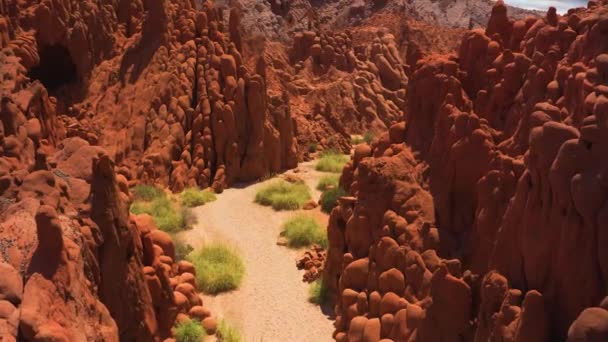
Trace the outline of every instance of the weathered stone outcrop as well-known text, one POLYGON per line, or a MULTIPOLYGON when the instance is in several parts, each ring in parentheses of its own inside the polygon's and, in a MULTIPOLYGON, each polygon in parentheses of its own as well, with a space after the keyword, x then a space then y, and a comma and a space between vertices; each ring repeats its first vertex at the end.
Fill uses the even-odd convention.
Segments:
MULTIPOLYGON (((171 337, 175 322, 190 317, 202 320, 211 316, 195 293, 196 285, 192 264, 174 262, 171 238, 147 220, 129 216, 129 187, 138 175, 129 168, 146 162, 143 156, 155 150, 142 148, 133 155, 134 142, 126 146, 125 141, 140 141, 142 147, 157 133, 166 133, 161 144, 172 144, 182 136, 180 125, 193 118, 190 99, 174 108, 187 108, 189 115, 166 131, 146 131, 146 117, 133 118, 140 126, 128 120, 129 104, 150 109, 159 97, 176 104, 181 92, 193 96, 193 87, 174 88, 170 81, 166 88, 153 86, 161 79, 152 77, 138 84, 137 80, 141 75, 167 68, 166 79, 174 79, 172 66, 149 63, 157 55, 166 54, 165 61, 179 49, 177 41, 193 42, 196 29, 173 31, 174 26, 187 27, 188 21, 178 20, 178 12, 189 10, 192 16, 204 17, 205 13, 196 11, 189 1, 177 2, 156 1, 145 4, 145 14, 141 3, 125 4, 99 6, 91 1, 18 1, 0 5, 0 72, 2 79, 0 93, 0 263, 4 274, 0 283, 0 340, 109 341, 155 341, 171 337), (143 90, 148 97, 132 103, 132 95, 143 90), (188 301, 176 301, 180 294, 184 294, 188 301), (130 129, 113 131, 104 128, 119 127, 130 129), (77 88, 86 88, 84 99, 77 88), (110 93, 113 100, 103 100, 110 93)), ((173 171, 170 162, 167 168, 162 165, 153 181, 164 176, 178 189, 180 184, 166 176, 173 171)), ((288 111, 278 123, 284 131, 290 128, 288 111)), ((264 87, 250 93, 252 97, 264 98, 264 87)), ((265 124, 274 135, 281 137, 272 122, 265 124)), ((216 181, 218 191, 229 183, 223 178, 216 181)), ((285 147, 277 158, 296 153, 285 147)), ((264 172, 272 166, 262 162, 264 172)), ((267 111, 263 101, 259 111, 267 111)), ((233 177, 240 177, 240 173, 228 173, 233 177)), ((287 137, 280 142, 291 143, 287 137)))
POLYGON ((294 103, 294 112, 302 113, 296 116, 297 137, 301 152, 305 152, 307 144, 318 142, 319 147, 337 149, 346 152, 350 151, 350 135, 365 132, 376 134, 384 131, 402 116, 406 101, 407 67, 403 61, 396 45, 394 35, 378 30, 371 44, 354 44, 352 32, 347 31, 340 33, 307 31, 295 34, 289 58, 294 66, 294 75, 286 76, 289 89, 302 99, 294 103))
POLYGON ((376 341, 383 339, 410 341, 448 340, 481 341, 505 340, 510 341, 601 340, 605 334, 605 310, 598 306, 607 294, 603 264, 604 257, 602 211, 607 193, 603 183, 603 123, 607 106, 606 87, 607 18, 606 3, 599 1, 561 17, 551 8, 544 18, 511 21, 502 2, 496 3, 487 30, 473 30, 464 36, 458 56, 427 56, 420 60, 409 78, 404 123, 394 125, 369 148, 356 149, 354 159, 344 170, 340 183, 350 193, 331 214, 328 235, 330 245, 324 279, 336 295, 336 341, 376 341))

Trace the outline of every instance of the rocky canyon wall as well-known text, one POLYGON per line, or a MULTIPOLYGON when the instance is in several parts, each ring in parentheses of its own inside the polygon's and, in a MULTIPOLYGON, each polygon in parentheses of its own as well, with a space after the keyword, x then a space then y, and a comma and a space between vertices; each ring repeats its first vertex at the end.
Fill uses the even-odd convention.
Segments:
POLYGON ((264 67, 249 71, 242 62, 239 11, 232 11, 224 29, 223 12, 208 2, 202 10, 195 9, 194 1, 4 1, 0 2, 0 264, 0 339, 8 341, 20 340, 37 341, 155 341, 171 337, 174 324, 189 317, 206 318, 210 314, 195 291, 194 269, 185 262, 176 263, 172 238, 156 228, 149 218, 129 216, 130 186, 138 182, 155 183, 178 192, 188 186, 210 187, 219 192, 236 180, 253 180, 297 164, 293 123, 286 95, 268 96, 264 67))
POLYGON ((599 341, 607 338, 606 283, 603 210, 607 192, 604 183, 603 151, 607 95, 608 7, 605 2, 591 0, 587 9, 573 10, 561 17, 551 8, 543 19, 510 20, 505 5, 497 3, 485 31, 479 28, 464 35, 458 55, 428 56, 418 62, 409 78, 405 121, 394 125, 370 147, 357 146, 354 157, 342 174, 341 183, 350 193, 332 213, 328 230, 330 245, 324 279, 336 295, 336 341, 376 341, 387 338, 396 341, 599 341))

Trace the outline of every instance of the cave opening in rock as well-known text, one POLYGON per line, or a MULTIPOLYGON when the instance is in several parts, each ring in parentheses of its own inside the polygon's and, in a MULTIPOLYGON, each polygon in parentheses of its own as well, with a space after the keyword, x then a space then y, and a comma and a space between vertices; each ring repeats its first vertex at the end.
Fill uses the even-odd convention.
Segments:
POLYGON ((47 89, 50 93, 54 93, 63 86, 72 84, 78 82, 78 75, 76 67, 72 60, 70 53, 64 46, 58 45, 44 46, 39 52, 40 61, 39 65, 31 68, 28 76, 32 79, 39 80, 47 89))

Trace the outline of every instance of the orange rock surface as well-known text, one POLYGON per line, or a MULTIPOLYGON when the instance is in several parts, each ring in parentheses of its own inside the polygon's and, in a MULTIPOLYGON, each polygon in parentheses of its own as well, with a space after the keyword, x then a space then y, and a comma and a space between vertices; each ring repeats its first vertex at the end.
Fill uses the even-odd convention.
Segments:
POLYGON ((608 12, 605 2, 591 1, 588 9, 576 9, 561 17, 551 8, 543 18, 512 21, 501 1, 495 5, 486 30, 477 29, 464 34, 458 54, 426 56, 417 63, 409 76, 404 121, 394 125, 369 148, 358 148, 342 174, 341 185, 350 192, 332 212, 328 229, 329 243, 325 279, 336 299, 336 341, 454 341, 599 341, 606 337, 606 318, 602 300, 606 295, 603 210, 607 192, 603 184, 603 122, 608 102, 606 83, 608 12))

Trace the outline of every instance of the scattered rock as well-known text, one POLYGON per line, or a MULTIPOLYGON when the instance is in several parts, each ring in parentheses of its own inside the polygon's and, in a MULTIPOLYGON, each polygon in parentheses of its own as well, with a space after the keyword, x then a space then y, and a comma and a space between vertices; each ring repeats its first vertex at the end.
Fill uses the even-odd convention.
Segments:
POLYGON ((217 322, 215 318, 211 317, 207 317, 202 320, 202 323, 203 327, 207 333, 207 334, 212 335, 216 334, 217 326, 217 322))
POLYGON ((304 210, 312 210, 318 207, 318 205, 317 201, 313 200, 310 200, 304 204, 302 208, 304 210))

